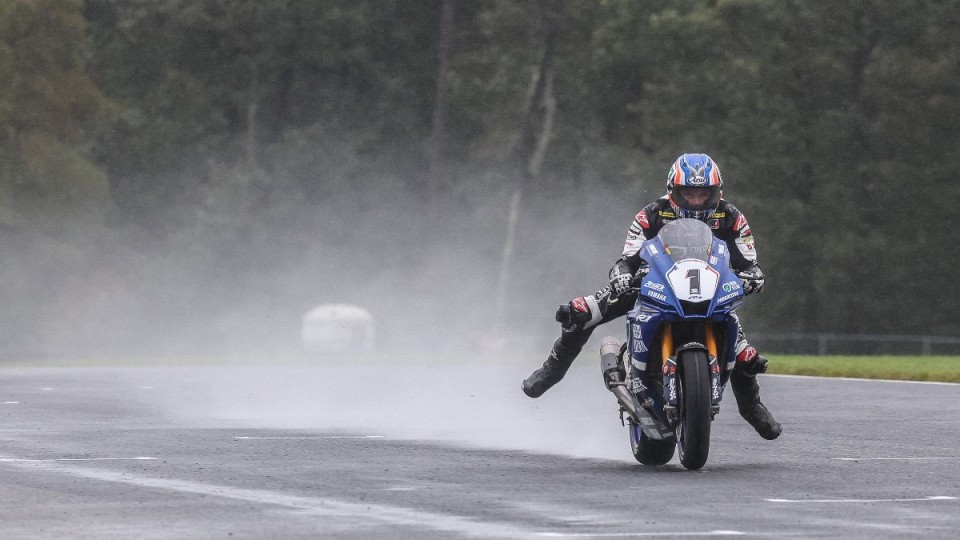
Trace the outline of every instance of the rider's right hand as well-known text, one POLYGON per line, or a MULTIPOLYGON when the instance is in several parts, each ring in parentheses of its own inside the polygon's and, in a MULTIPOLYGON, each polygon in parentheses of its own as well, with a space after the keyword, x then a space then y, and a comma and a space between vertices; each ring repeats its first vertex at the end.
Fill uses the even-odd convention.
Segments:
POLYGON ((613 277, 610 282, 611 298, 615 299, 624 294, 630 291, 633 279, 632 274, 620 274, 613 277))

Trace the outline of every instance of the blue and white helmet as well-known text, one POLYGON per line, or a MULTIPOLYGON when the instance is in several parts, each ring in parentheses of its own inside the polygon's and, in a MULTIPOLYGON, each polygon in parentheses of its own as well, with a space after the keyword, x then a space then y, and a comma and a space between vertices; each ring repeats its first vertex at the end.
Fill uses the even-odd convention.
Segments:
POLYGON ((717 165, 707 154, 683 154, 672 165, 668 174, 667 192, 670 203, 678 218, 691 218, 705 221, 711 218, 718 207, 722 194, 722 178, 717 165))

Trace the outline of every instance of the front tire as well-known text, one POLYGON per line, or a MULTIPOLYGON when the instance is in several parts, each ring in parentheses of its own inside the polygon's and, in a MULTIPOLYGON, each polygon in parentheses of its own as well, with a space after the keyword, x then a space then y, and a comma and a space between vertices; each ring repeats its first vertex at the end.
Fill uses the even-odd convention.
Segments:
POLYGON ((680 372, 680 404, 679 419, 676 429, 680 462, 686 469, 695 470, 702 468, 706 463, 709 451, 711 420, 710 410, 711 402, 709 362, 705 351, 693 349, 681 352, 678 361, 680 372))
POLYGON ((667 463, 672 459, 677 445, 675 440, 657 440, 647 437, 633 420, 629 420, 628 423, 632 453, 637 461, 644 465, 653 466, 663 465, 667 463))

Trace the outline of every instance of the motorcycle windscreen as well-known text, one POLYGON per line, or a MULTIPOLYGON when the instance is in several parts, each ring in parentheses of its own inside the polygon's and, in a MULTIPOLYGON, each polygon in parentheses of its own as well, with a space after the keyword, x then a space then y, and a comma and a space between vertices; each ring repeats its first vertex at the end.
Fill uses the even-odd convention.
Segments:
POLYGON ((713 243, 713 234, 709 227, 701 221, 693 219, 679 219, 668 223, 662 228, 658 235, 668 254, 675 263, 685 259, 698 259, 704 262, 708 261, 713 243))
POLYGON ((681 219, 665 225, 659 235, 668 255, 674 263, 665 276, 671 288, 683 307, 683 311, 688 315, 706 315, 710 300, 715 296, 720 278, 720 273, 710 265, 709 261, 713 244, 713 235, 709 227, 699 220, 681 219))

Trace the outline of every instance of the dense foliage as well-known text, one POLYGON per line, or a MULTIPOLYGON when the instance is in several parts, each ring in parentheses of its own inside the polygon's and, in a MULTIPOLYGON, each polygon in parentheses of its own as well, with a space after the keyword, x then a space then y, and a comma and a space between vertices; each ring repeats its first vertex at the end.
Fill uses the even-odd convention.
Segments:
POLYGON ((300 314, 328 300, 364 304, 381 318, 389 346, 415 347, 428 335, 445 334, 470 347, 491 343, 491 321, 538 338, 520 344, 545 350, 555 304, 601 286, 636 210, 662 193, 668 164, 681 152, 706 151, 724 171, 725 195, 746 213, 753 227, 770 287, 747 307, 748 330, 951 335, 960 324, 951 273, 960 261, 952 207, 960 197, 960 0, 629 0, 577 1, 215 0, 7 0, 0 4, 0 258, 3 350, 17 354, 170 350, 231 344, 234 349, 296 342, 300 314), (523 191, 505 313, 493 313, 511 195, 523 191), (445 23, 450 44, 445 65, 439 55, 445 23), (520 160, 537 142, 537 167, 520 160), (452 22, 441 18, 443 5, 455 7, 452 22))

